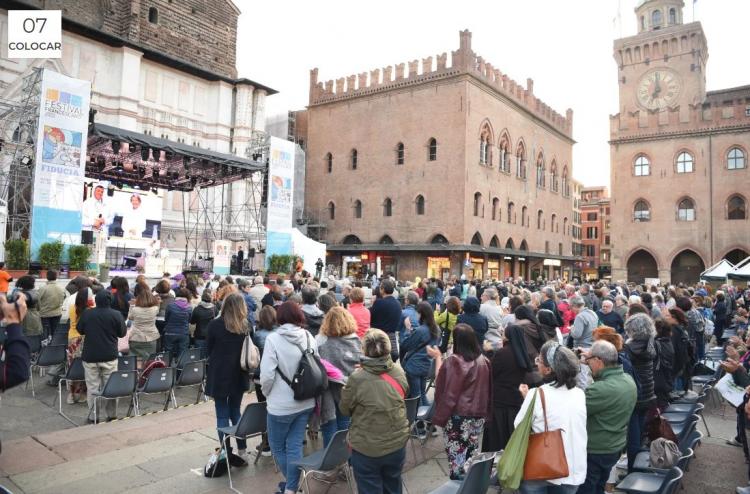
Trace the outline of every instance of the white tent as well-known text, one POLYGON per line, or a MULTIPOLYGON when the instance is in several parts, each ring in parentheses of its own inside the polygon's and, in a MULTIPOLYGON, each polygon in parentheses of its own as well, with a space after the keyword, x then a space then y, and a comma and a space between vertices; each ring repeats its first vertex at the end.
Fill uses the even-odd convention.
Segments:
POLYGON ((700 279, 704 280, 717 281, 725 281, 728 273, 732 271, 734 267, 730 262, 723 258, 722 260, 705 271, 700 275, 700 279))
POLYGON ((750 281, 750 256, 744 260, 736 265, 727 275, 728 278, 734 280, 739 280, 750 281))
POLYGON ((316 268, 315 264, 319 258, 325 263, 326 257, 326 244, 318 242, 306 236, 296 228, 292 228, 290 231, 292 239, 292 252, 303 259, 303 269, 315 274, 316 268))

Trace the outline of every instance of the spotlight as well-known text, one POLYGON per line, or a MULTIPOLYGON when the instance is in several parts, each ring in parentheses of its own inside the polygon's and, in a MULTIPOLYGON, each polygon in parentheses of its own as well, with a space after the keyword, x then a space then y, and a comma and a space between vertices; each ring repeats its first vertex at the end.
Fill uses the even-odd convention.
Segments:
POLYGON ((121 190, 123 187, 124 186, 122 182, 117 182, 116 181, 115 186, 118 190, 121 190))
POLYGON ((107 196, 110 197, 114 196, 114 193, 115 189, 113 185, 111 183, 107 188, 107 196))
POLYGON ((151 191, 153 194, 158 195, 158 191, 159 192, 157 188, 152 188, 151 191))
POLYGON ((128 146, 128 151, 131 153, 135 153, 137 149, 136 145, 132 143, 129 143, 128 146))
POLYGON ((27 166, 28 166, 32 163, 33 159, 29 156, 23 156, 21 159, 21 161, 22 165, 27 166))

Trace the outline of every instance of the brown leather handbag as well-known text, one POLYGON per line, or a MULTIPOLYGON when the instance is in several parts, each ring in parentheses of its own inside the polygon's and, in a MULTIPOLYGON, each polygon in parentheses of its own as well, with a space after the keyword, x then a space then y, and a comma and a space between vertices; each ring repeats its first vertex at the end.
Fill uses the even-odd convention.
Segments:
POLYGON ((542 387, 537 388, 541 402, 543 411, 545 428, 544 432, 530 434, 524 467, 524 480, 548 480, 569 477, 569 469, 564 448, 561 429, 549 431, 546 410, 546 403, 542 387))

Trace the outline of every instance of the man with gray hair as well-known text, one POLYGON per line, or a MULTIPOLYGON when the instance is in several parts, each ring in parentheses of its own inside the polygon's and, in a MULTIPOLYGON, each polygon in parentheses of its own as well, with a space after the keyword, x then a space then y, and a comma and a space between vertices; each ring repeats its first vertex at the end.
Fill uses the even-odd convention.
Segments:
POLYGON ((555 299, 555 290, 550 286, 546 286, 541 291, 543 299, 538 309, 545 309, 551 311, 555 316, 557 323, 557 327, 563 327, 564 323, 562 318, 557 307, 555 299))
POLYGON ((594 330, 598 324, 598 318, 592 310, 586 307, 583 299, 579 295, 570 299, 571 309, 576 316, 570 332, 569 337, 573 338, 573 347, 584 348, 589 348, 592 343, 592 335, 594 330))
POLYGON ((607 341, 599 340, 594 342, 590 350, 582 354, 583 361, 588 365, 594 378, 594 382, 586 388, 587 426, 588 439, 587 448, 587 466, 586 481, 578 488, 578 493, 587 494, 599 494, 605 491, 605 486, 612 468, 617 462, 626 444, 629 421, 637 400, 637 388, 632 378, 624 372, 623 367, 618 362, 618 353, 614 345, 607 341))
POLYGON ((628 303, 627 298, 623 295, 617 295, 615 298, 615 304, 614 311, 618 313, 624 321, 627 315, 628 309, 628 303))
POLYGON ((597 296, 593 293, 589 284, 583 284, 580 289, 580 295, 584 301, 586 308, 596 311, 600 308, 601 304, 597 296))
POLYGON ((480 314, 486 316, 488 323, 488 330, 484 338, 495 348, 502 347, 502 325, 503 313, 501 307, 497 304, 498 293, 495 287, 488 287, 483 292, 481 297, 480 314))
POLYGON ((623 334, 624 330, 623 326, 624 324, 624 319, 614 310, 614 303, 609 299, 605 299, 602 303, 601 309, 596 313, 601 323, 616 330, 616 333, 623 334))

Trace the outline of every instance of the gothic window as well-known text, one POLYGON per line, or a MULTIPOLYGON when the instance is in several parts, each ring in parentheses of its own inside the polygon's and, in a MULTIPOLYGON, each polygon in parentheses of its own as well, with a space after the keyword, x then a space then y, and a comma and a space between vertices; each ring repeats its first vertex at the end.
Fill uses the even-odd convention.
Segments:
POLYGON ((492 202, 492 219, 493 221, 497 220, 497 216, 499 211, 499 200, 498 198, 494 198, 492 202))
POLYGON ((524 226, 528 227, 529 225, 528 213, 528 209, 525 205, 522 208, 522 220, 521 225, 524 226))
POLYGON ((727 209, 728 220, 742 220, 746 219, 746 205, 745 200, 741 196, 735 195, 730 198, 728 202, 727 209))
POLYGON ((403 165, 405 160, 405 151, 404 144, 400 142, 397 144, 396 151, 396 161, 398 165, 403 165))
POLYGON ((486 123, 482 128, 480 136, 479 162, 481 165, 492 166, 492 155, 491 148, 493 140, 490 127, 486 123))
POLYGON ((424 215, 425 213, 425 200, 423 196, 422 195, 418 195, 415 202, 416 204, 416 214, 419 215, 424 215))
POLYGON ((536 169, 536 184, 538 188, 545 188, 545 171, 546 169, 543 156, 540 154, 537 160, 536 169))
POLYGON ((564 166, 563 170, 562 179, 562 188, 563 194, 566 198, 570 196, 570 192, 568 178, 568 170, 567 166, 564 166))
POLYGON ((551 189, 554 193, 559 191, 558 177, 557 172, 557 165, 555 161, 553 160, 551 167, 551 189))
POLYGON ((509 202, 507 208, 507 220, 509 224, 514 222, 515 217, 514 204, 513 202, 509 202))
POLYGON ((503 134, 500 144, 500 157, 499 170, 508 173, 510 172, 511 163, 510 140, 507 134, 503 134))
POLYGON ((642 200, 640 200, 635 203, 633 217, 635 222, 645 222, 650 221, 650 209, 647 203, 642 200))
POLYGON ((636 158, 634 165, 634 176, 645 176, 650 175, 650 163, 647 157, 643 155, 641 155, 636 158))
POLYGON ((430 243, 433 244, 447 244, 448 242, 447 238, 441 234, 437 234, 431 239, 430 243))
POLYGON ((566 217, 564 217, 563 222, 563 235, 567 235, 568 223, 568 218, 566 217))
POLYGON ((430 138, 430 139, 428 143, 428 160, 431 161, 435 161, 437 158, 437 140, 434 138, 430 138))
POLYGON ((386 198, 383 204, 383 213, 385 217, 391 217, 392 215, 392 201, 390 198, 386 198))
MULTIPOLYGON (((556 221, 557 217, 556 214, 553 213, 551 217, 551 227, 550 231, 554 233, 556 229, 556 221)), ((558 231, 556 232, 559 232, 559 228, 558 231)))
POLYGON ((354 204, 354 218, 358 219, 362 217, 362 203, 360 200, 356 200, 354 204))
POLYGON ((677 173, 690 173, 694 171, 694 162, 693 157, 690 153, 686 152, 682 152, 677 156, 676 169, 677 173))
POLYGON ((516 153, 516 177, 526 180, 526 162, 525 149, 523 143, 519 143, 516 153))
POLYGON ((678 221, 695 221, 695 206, 693 200, 689 198, 686 198, 679 202, 678 209, 678 221))
POLYGON ((476 217, 480 216, 481 212, 482 212, 481 209, 482 195, 480 192, 476 192, 474 195, 473 210, 473 215, 476 217))
POLYGON ((350 165, 352 170, 356 170, 357 169, 358 159, 358 153, 357 149, 352 149, 351 154, 350 161, 350 165))
POLYGON ((327 170, 328 173, 332 173, 333 163, 333 157, 331 153, 329 153, 331 152, 327 153, 325 158, 327 170))
POLYGON ((729 170, 738 169, 744 169, 746 165, 745 162, 745 154, 743 150, 737 147, 733 147, 727 154, 727 166, 729 170))
POLYGON ((537 228, 541 230, 543 227, 543 211, 541 210, 539 210, 537 216, 537 228))

